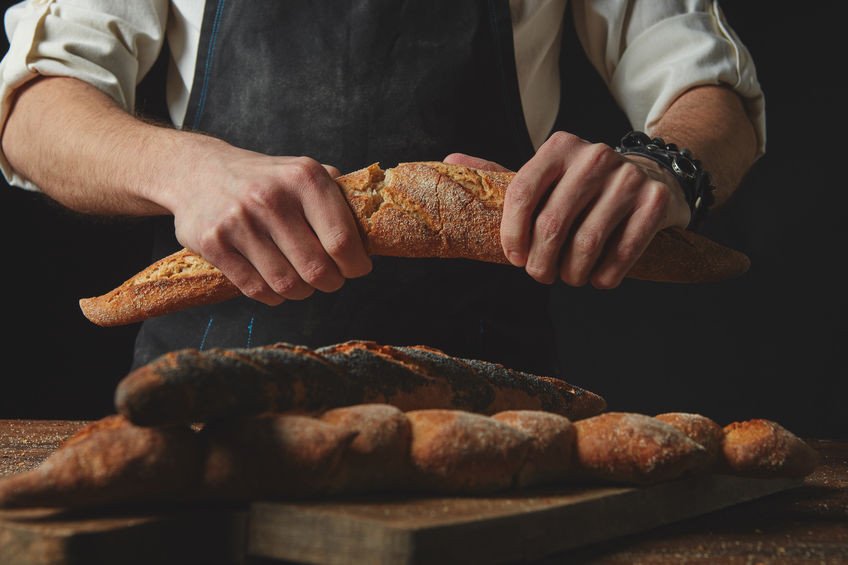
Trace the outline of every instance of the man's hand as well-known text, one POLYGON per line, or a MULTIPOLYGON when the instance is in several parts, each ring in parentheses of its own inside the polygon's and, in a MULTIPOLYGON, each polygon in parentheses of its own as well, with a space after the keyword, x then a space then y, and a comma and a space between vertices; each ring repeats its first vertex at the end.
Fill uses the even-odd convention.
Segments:
POLYGON ((269 305, 276 305, 287 299, 299 300, 310 296, 316 289, 325 292, 337 291, 346 279, 363 276, 371 271, 371 262, 366 252, 351 211, 339 187, 332 179, 340 174, 338 170, 306 157, 271 157, 220 143, 211 148, 206 159, 194 163, 188 171, 183 189, 174 191, 161 201, 174 214, 177 237, 181 244, 199 253, 219 268, 245 295, 269 305), (191 183, 195 190, 184 190, 191 183))
MULTIPOLYGON (((690 213, 682 190, 673 176, 651 160, 644 158, 623 157, 607 145, 590 143, 576 136, 557 131, 517 173, 506 192, 501 230, 501 239, 505 255, 513 265, 524 267, 528 274, 541 283, 552 284, 557 278, 574 287, 589 283, 598 288, 615 288, 642 254, 658 231, 671 226, 685 227, 689 223, 690 213)), ((491 170, 505 170, 497 164, 461 154, 451 154, 444 161, 491 170)))
POLYGON ((84 82, 64 77, 42 77, 31 82, 17 94, 2 139, 4 152, 15 169, 64 206, 83 213, 138 216, 174 214, 177 240, 215 264, 244 294, 269 305, 307 297, 316 289, 328 292, 340 288, 345 279, 365 275, 372 268, 351 212, 338 185, 332 180, 339 171, 305 157, 273 157, 243 150, 211 137, 147 123, 119 108, 111 98, 84 82))

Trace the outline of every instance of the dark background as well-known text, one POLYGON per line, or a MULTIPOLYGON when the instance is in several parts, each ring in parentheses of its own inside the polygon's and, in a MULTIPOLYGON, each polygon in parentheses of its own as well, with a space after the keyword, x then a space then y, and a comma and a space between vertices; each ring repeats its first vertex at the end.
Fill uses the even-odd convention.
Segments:
MULTIPOLYGON (((559 327, 564 376, 570 381, 606 396, 611 410, 700 412, 722 423, 756 417, 773 418, 803 436, 847 437, 848 423, 843 404, 848 396, 844 358, 846 303, 842 273, 846 238, 842 100, 846 90, 839 85, 844 49, 837 43, 842 31, 826 3, 810 3, 785 13, 760 2, 725 1, 722 5, 728 19, 754 57, 766 98, 768 153, 757 162, 731 202, 714 215, 704 234, 747 253, 753 268, 741 278, 712 285, 670 285, 629 281, 613 291, 557 286, 551 309, 559 327)), ((108 220, 77 216, 23 190, 2 186, 0 190, 0 239, 3 243, 4 363, 0 393, 0 418, 97 418, 113 412, 112 395, 116 382, 127 373, 136 327, 98 328, 85 319, 78 308, 78 298, 104 293, 150 263, 147 221, 108 220)), ((587 138, 614 144, 629 126, 582 55, 573 37, 565 40, 562 65, 571 77, 580 77, 580 88, 565 87, 566 102, 559 126, 587 138)), ((152 76, 144 86, 155 92, 160 83, 152 76)), ((156 112, 155 102, 141 107, 156 112)))

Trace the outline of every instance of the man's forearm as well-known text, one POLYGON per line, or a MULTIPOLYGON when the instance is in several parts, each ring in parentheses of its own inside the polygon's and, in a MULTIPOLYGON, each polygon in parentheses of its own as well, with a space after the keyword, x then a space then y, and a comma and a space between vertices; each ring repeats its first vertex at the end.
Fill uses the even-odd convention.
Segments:
POLYGON ((71 78, 41 78, 22 89, 16 97, 3 134, 2 143, 5 155, 17 172, 38 186, 44 193, 68 208, 85 213, 111 215, 156 215, 169 213, 162 203, 169 185, 178 181, 177 163, 192 163, 191 153, 201 151, 204 143, 217 144, 221 141, 147 123, 124 111, 112 99, 88 84, 71 78))
POLYGON ((669 108, 655 127, 650 131, 650 135, 662 137, 667 143, 674 143, 683 148, 689 148, 710 174, 715 188, 716 206, 723 204, 736 190, 753 163, 756 155, 757 141, 755 130, 738 95, 728 88, 717 86, 703 86, 690 90, 677 99, 669 108))

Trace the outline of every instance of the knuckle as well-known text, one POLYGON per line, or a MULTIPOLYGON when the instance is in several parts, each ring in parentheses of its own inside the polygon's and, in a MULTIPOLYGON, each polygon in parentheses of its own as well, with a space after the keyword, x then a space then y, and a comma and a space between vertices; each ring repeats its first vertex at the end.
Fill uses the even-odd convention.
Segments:
POLYGON ((246 207, 240 202, 229 206, 222 212, 218 218, 215 229, 216 229, 222 232, 230 230, 245 223, 249 217, 246 207))
POLYGON ((526 273, 535 280, 539 282, 545 282, 549 278, 547 269, 543 265, 537 264, 528 264, 525 268, 526 273))
POLYGON ((601 234, 597 231, 593 230, 584 230, 575 235, 573 244, 576 251, 582 255, 594 255, 600 251, 602 240, 601 234))
POLYGON ((557 149, 561 149, 571 145, 578 139, 575 135, 560 130, 555 132, 551 135, 546 143, 547 146, 557 149))
POLYGON ((508 204, 514 208, 520 210, 528 210, 534 206, 534 192, 531 186, 522 183, 520 184, 511 184, 507 190, 506 197, 508 204))
POLYGON ((318 161, 308 157, 298 157, 292 165, 295 169, 296 178, 300 183, 310 185, 316 184, 325 175, 327 175, 326 171, 318 161))
POLYGON ((301 281, 294 277, 285 275, 274 279, 271 283, 271 287, 278 295, 287 296, 297 291, 301 281))
POLYGON ((345 255, 354 249, 355 241, 353 234, 347 230, 341 230, 328 235, 324 246, 327 253, 334 257, 345 255))
POLYGON ((546 242, 555 242, 561 239, 564 227, 562 219, 553 214, 547 213, 540 213, 536 220, 536 227, 538 235, 546 242))
POLYGON ((197 240, 198 250, 205 256, 212 258, 218 257, 224 245, 224 231, 221 226, 217 225, 208 228, 204 230, 198 235, 197 240))
POLYGON ((597 276, 593 277, 591 283, 594 288, 601 290, 610 290, 615 288, 620 285, 620 280, 618 276, 602 275, 597 276))
POLYGON ((648 190, 647 199, 649 205, 656 209, 665 209, 669 204, 671 199, 670 188, 661 183, 657 182, 651 185, 648 190))
POLYGON ((614 150, 608 145, 601 143, 595 143, 590 145, 586 150, 587 160, 591 169, 604 169, 608 168, 618 160, 618 156, 614 150))
POLYGON ((570 286, 574 287, 583 286, 577 274, 570 270, 564 270, 560 274, 560 280, 566 284, 570 286))
POLYGON ((637 186, 645 182, 647 178, 647 174, 637 165, 631 162, 626 162, 622 164, 621 174, 622 176, 622 185, 629 188, 637 186))
POLYGON ((250 184, 246 190, 245 194, 251 204, 261 208, 275 209, 279 203, 279 193, 276 185, 269 182, 259 182, 258 181, 250 184))
POLYGON ((615 251, 616 256, 619 261, 625 263, 629 263, 636 260, 639 256, 640 246, 634 241, 629 240, 620 242, 615 251))
POLYGON ((313 286, 316 284, 320 284, 327 279, 331 272, 329 264, 322 261, 320 262, 316 261, 305 266, 301 275, 304 281, 313 286))
POLYGON ((258 300, 264 296, 265 292, 265 287, 261 284, 251 280, 247 281, 240 285, 238 285, 243 294, 250 298, 258 300))

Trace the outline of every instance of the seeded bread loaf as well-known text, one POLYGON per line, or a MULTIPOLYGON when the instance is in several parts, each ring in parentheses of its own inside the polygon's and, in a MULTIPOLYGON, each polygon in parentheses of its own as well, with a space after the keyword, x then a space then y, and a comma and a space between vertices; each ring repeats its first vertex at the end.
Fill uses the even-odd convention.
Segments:
POLYGON ((314 413, 332 408, 367 403, 387 403, 404 410, 443 408, 491 414, 508 409, 547 410, 575 420, 601 413, 607 404, 601 396, 558 379, 519 372, 493 363, 453 357, 435 349, 422 347, 397 347, 366 341, 350 341, 313 350, 305 347, 284 343, 246 348, 186 349, 168 353, 132 371, 119 382, 115 394, 116 411, 138 425, 188 424, 269 412, 291 412, 314 413), (425 359, 439 361, 428 364, 425 359))
MULTIPOLYGON (((370 254, 384 256, 457 258, 509 265, 501 246, 499 233, 505 192, 514 172, 491 172, 438 162, 410 162, 383 171, 377 164, 336 178, 352 210, 366 248, 370 254)), ((218 269, 190 250, 183 249, 156 262, 105 294, 81 299, 79 304, 85 317, 97 325, 110 326, 128 324, 198 305, 221 302, 239 295, 239 291, 218 269)), ((693 232, 670 227, 658 233, 627 276, 636 279, 666 282, 695 283, 719 281, 737 276, 747 271, 750 262, 747 256, 693 232)))

